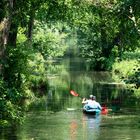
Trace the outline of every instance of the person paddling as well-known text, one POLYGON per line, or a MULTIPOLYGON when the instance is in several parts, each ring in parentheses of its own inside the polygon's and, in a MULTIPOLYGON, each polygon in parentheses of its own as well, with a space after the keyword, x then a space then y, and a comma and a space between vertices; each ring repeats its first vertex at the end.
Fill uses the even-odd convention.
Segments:
POLYGON ((101 111, 102 109, 101 105, 96 101, 96 96, 91 95, 90 94, 89 99, 83 98, 82 103, 83 105, 84 103, 84 108, 88 110, 89 109, 97 109, 101 111))

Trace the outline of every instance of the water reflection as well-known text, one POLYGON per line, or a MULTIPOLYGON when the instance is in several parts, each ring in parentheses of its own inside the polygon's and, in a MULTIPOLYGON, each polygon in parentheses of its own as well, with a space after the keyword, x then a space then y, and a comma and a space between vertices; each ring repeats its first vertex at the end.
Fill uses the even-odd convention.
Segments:
POLYGON ((77 138, 76 139, 77 135, 78 131, 77 133, 78 126, 77 119, 76 121, 75 119, 71 121, 70 126, 70 139, 72 140, 76 140, 77 138))
POLYGON ((100 135, 100 127, 101 119, 101 115, 94 115, 96 116, 91 115, 83 114, 83 123, 84 137, 85 140, 97 140, 99 135, 100 135))
POLYGON ((4 129, 0 128, 0 139, 3 140, 18 140, 17 133, 17 127, 15 126, 16 127, 13 127, 9 128, 11 127, 4 129))
POLYGON ((97 140, 99 138, 100 132, 101 116, 102 115, 92 115, 82 114, 78 117, 80 118, 75 117, 71 118, 71 120, 69 124, 70 132, 69 130, 70 134, 70 140, 97 140))
MULTIPOLYGON (((117 119, 111 114, 105 118, 103 123, 102 115, 96 116, 91 116, 83 114, 81 110, 82 106, 81 103, 81 99, 77 97, 74 97, 68 92, 72 89, 76 91, 80 96, 87 97, 91 94, 93 94, 97 97, 97 101, 105 104, 112 109, 114 106, 114 111, 118 106, 120 110, 125 103, 124 96, 127 100, 127 93, 123 85, 117 84, 111 82, 114 82, 110 73, 106 72, 90 72, 82 71, 78 68, 73 71, 73 68, 69 68, 68 62, 63 64, 63 62, 58 66, 54 65, 49 69, 48 67, 48 73, 49 85, 50 87, 45 100, 41 103, 45 106, 46 110, 41 109, 34 112, 29 112, 26 120, 24 124, 20 128, 18 132, 13 130, 9 130, 2 134, 1 132, 0 140, 1 138, 4 140, 11 139, 15 139, 27 140, 31 139, 44 140, 108 140, 112 140, 112 133, 114 140, 120 140, 120 137, 118 137, 121 133, 121 138, 127 138, 138 140, 140 135, 139 134, 140 120, 137 121, 138 126, 133 131, 135 135, 130 137, 129 135, 131 130, 131 124, 133 127, 134 120, 137 118, 130 118, 129 121, 126 115, 120 122, 119 114, 117 119), (122 122, 127 119, 126 125, 122 125, 122 122)), ((128 117, 133 114, 132 112, 128 117)), ((77 65, 80 67, 82 65, 77 65)), ((76 65, 73 66, 77 67, 76 65)), ((40 104, 37 105, 40 106, 40 104)))
MULTIPOLYGON (((89 71, 89 72, 82 68, 81 70, 81 67, 84 63, 80 63, 80 59, 70 58, 70 61, 68 58, 60 62, 62 63, 56 63, 52 65, 50 65, 51 69, 51 71, 48 66, 48 73, 49 84, 52 89, 53 87, 53 91, 52 97, 53 95, 53 100, 55 99, 57 103, 57 104, 61 104, 61 103, 65 105, 68 104, 61 98, 68 96, 69 96, 69 91, 73 89, 74 90, 83 97, 87 97, 91 94, 95 95, 97 98, 98 102, 99 102, 106 105, 111 107, 114 111, 119 110, 124 103, 123 99, 127 93, 125 88, 123 84, 115 83, 112 77, 112 74, 108 72, 101 72, 89 71), (53 65, 53 69, 52 71, 52 67, 53 65), (55 77, 53 76, 56 75, 55 77)), ((48 99, 49 97, 50 96, 48 92, 48 99)), ((58 110, 60 109, 55 109, 58 110)))
MULTIPOLYGON (((79 105, 80 108, 80 103, 78 100, 80 99, 72 99, 71 101, 71 98, 77 98, 75 97, 70 97, 70 90, 74 90, 82 97, 89 97, 90 94, 92 94, 96 96, 97 97, 97 101, 101 103, 102 104, 104 104, 109 107, 113 110, 116 111, 120 110, 121 107, 123 102, 125 101, 122 102, 125 90, 125 89, 122 84, 122 86, 114 84, 107 84, 108 80, 110 81, 108 77, 107 81, 104 83, 99 83, 99 79, 95 79, 98 78, 100 74, 100 76, 105 76, 105 77, 110 74, 105 72, 104 74, 99 72, 100 73, 94 72, 73 72, 64 71, 64 69, 60 76, 58 76, 52 79, 49 79, 49 82, 51 87, 48 92, 47 99, 47 109, 55 111, 59 111, 64 108, 68 108, 72 101, 74 106, 74 101, 75 103, 75 107, 77 107, 79 105), (67 100, 64 99, 67 98, 67 100)), ((103 79, 105 78, 103 77, 102 77, 103 79)))

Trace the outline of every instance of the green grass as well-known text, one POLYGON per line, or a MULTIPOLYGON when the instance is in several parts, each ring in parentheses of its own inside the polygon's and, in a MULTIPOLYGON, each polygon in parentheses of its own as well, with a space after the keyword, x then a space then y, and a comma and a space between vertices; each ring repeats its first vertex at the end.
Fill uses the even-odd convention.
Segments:
POLYGON ((112 72, 114 80, 118 82, 122 81, 123 78, 126 78, 131 75, 134 74, 136 68, 137 69, 139 67, 140 63, 140 50, 138 50, 134 52, 125 52, 122 58, 122 61, 117 61, 114 63, 112 69, 113 67, 112 72))
POLYGON ((116 81, 122 81, 123 78, 126 78, 134 73, 134 68, 135 70, 138 64, 138 61, 134 60, 124 60, 120 62, 115 62, 113 66, 113 72, 112 70, 113 77, 115 80, 116 81))

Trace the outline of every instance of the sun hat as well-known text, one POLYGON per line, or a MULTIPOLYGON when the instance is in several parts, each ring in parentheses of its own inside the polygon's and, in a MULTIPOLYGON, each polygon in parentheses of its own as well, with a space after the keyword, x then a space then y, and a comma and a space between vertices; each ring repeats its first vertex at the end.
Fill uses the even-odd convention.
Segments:
POLYGON ((88 96, 93 99, 96 99, 96 96, 92 95, 88 96))

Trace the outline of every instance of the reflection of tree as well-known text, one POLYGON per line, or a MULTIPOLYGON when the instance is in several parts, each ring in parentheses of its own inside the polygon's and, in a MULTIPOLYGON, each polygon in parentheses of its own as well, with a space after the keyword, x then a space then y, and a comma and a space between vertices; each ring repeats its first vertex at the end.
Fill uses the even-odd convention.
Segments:
POLYGON ((73 71, 73 69, 69 70, 68 68, 72 66, 68 64, 69 61, 73 62, 72 57, 71 60, 67 59, 58 64, 58 63, 53 65, 54 69, 48 69, 48 70, 53 77, 53 72, 54 72, 56 76, 54 77, 49 79, 49 85, 54 88, 53 89, 52 94, 52 98, 48 100, 50 100, 48 105, 52 111, 59 111, 70 106, 81 108, 80 103, 81 101, 77 98, 71 97, 69 93, 70 90, 74 90, 83 97, 87 97, 91 94, 93 94, 97 97, 97 101, 101 103, 101 104, 105 104, 109 107, 113 108, 114 111, 114 100, 115 102, 115 109, 120 107, 122 98, 122 94, 124 91, 124 87, 120 84, 111 83, 113 82, 113 80, 110 73, 106 72, 93 72, 77 71, 73 71), (53 70, 56 68, 58 69, 55 71, 53 70), (118 100, 117 102, 116 104, 116 100, 118 100))
POLYGON ((92 81, 90 76, 86 75, 86 73, 80 72, 73 72, 75 73, 71 73, 71 85, 72 89, 73 89, 82 96, 84 97, 90 95, 92 92, 92 81))
POLYGON ((109 107, 115 106, 115 108, 117 107, 119 109, 122 103, 122 99, 124 98, 125 88, 123 85, 124 84, 112 83, 94 83, 93 85, 94 93, 97 97, 98 101, 103 105, 104 104, 108 106, 109 107))
POLYGON ((0 138, 2 138, 4 140, 18 140, 17 133, 17 127, 15 126, 11 127, 10 127, 6 129, 0 129, 1 130, 0 133, 0 138), (7 134, 7 132, 8 132, 8 133, 7 134))

